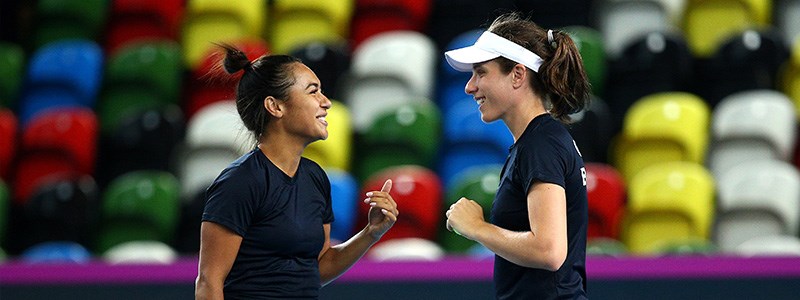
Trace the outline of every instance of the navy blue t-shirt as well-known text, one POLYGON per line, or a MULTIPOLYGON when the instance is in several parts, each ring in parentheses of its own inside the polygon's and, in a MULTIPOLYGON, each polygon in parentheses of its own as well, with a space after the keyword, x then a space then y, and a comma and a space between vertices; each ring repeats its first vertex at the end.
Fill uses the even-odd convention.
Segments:
POLYGON ((224 284, 225 299, 317 299, 321 287, 318 258, 324 242, 323 224, 333 223, 330 182, 320 166, 308 159, 302 158, 295 176, 289 177, 272 163, 258 148, 236 160, 223 171, 206 192, 206 204, 202 219, 222 225, 243 237, 239 251, 224 284))
POLYGON ((566 196, 568 252, 564 264, 555 273, 544 269, 530 268, 517 265, 499 256, 495 256, 494 271, 494 283, 498 299, 586 299, 585 254, 588 211, 585 168, 577 146, 564 126, 549 114, 544 114, 533 119, 520 137, 511 148, 501 175, 501 182, 492 207, 491 218, 493 224, 512 231, 531 231, 526 197, 534 182, 543 182, 557 184, 565 189, 566 196))

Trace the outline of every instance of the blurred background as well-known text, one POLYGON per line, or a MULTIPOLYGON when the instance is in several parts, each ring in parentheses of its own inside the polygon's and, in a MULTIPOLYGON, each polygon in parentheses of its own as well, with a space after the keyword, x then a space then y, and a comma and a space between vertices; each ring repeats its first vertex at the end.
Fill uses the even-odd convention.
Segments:
POLYGON ((567 32, 578 45, 593 90, 592 104, 568 125, 586 163, 589 196, 588 261, 591 294, 619 299, 623 292, 680 297, 682 284, 709 294, 740 291, 725 298, 746 297, 748 291, 771 287, 773 298, 797 292, 800 264, 800 154, 796 149, 800 87, 800 0, 247 0, 0 0, 0 262, 0 299, 48 297, 59 291, 87 300, 87 294, 75 294, 69 286, 92 286, 103 298, 125 289, 127 271, 166 277, 145 282, 151 297, 191 296, 205 189, 229 163, 255 146, 239 119, 233 100, 236 77, 224 75, 214 68, 220 58, 212 42, 226 42, 242 48, 252 60, 266 53, 295 55, 316 72, 333 105, 328 114, 329 139, 311 144, 303 155, 324 166, 331 180, 335 218, 331 238, 344 241, 365 224, 366 207, 359 204, 365 191, 379 189, 386 178, 394 179, 393 195, 404 216, 352 272, 356 274, 322 290, 329 299, 368 298, 371 291, 402 290, 397 298, 491 298, 491 254, 481 246, 443 230, 444 210, 462 196, 479 201, 488 216, 501 168, 513 140, 502 122, 482 124, 474 100, 462 90, 470 74, 454 72, 444 60, 443 51, 472 44, 495 16, 514 10, 523 12, 542 27, 567 32), (397 266, 434 283, 413 285, 415 277, 383 278, 366 270, 397 266), (43 290, 53 282, 35 280, 48 273, 58 283, 73 271, 97 279, 43 290), (736 265, 746 271, 736 276, 758 280, 729 280, 736 265), (120 280, 104 286, 102 273, 120 280), (128 269, 147 264, 157 269, 128 269), (708 290, 709 284, 722 284, 719 290, 708 290), (731 266, 711 275, 707 270, 731 266), (690 281, 680 276, 711 278, 690 281))

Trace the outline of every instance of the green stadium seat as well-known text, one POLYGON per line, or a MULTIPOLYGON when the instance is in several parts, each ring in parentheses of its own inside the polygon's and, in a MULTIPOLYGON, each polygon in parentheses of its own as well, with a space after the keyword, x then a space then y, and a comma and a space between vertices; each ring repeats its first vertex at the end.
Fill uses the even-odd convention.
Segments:
POLYGON ((54 41, 69 39, 86 39, 96 41, 100 39, 105 29, 105 25, 110 0, 38 0, 36 11, 37 16, 35 33, 33 39, 33 46, 37 48, 54 41))
MULTIPOLYGON (((456 175, 452 185, 447 187, 448 192, 441 211, 442 216, 448 208, 462 197, 473 200, 480 204, 483 209, 485 220, 489 221, 492 205, 499 183, 502 165, 496 164, 490 164, 470 168, 463 171, 456 175)), ((440 227, 438 242, 448 253, 466 253, 477 243, 456 234, 445 229, 444 223, 440 227)))
POLYGON ((580 53, 583 60, 584 69, 591 84, 593 94, 598 95, 603 95, 605 86, 606 76, 606 51, 601 33, 595 29, 589 27, 579 26, 570 26, 562 29, 568 33, 575 43, 580 53))
POLYGON ((183 68, 180 49, 177 43, 170 41, 160 41, 132 44, 121 49, 113 56, 109 58, 98 111, 102 131, 106 133, 113 132, 116 127, 127 119, 135 116, 149 109, 158 109, 163 108, 170 104, 178 104, 181 92, 183 68))
POLYGON ((104 193, 101 211, 102 225, 97 241, 97 252, 104 252, 114 246, 125 242, 139 240, 155 240, 170 243, 179 219, 180 207, 179 183, 172 174, 162 171, 134 171, 123 175, 112 181, 104 193))
POLYGON ((8 212, 11 205, 10 202, 10 196, 8 188, 4 182, 0 179, 0 244, 4 243, 7 232, 9 223, 9 214, 8 212))
POLYGON ((21 46, 12 43, 0 42, 0 107, 13 107, 19 94, 24 70, 26 64, 24 51, 21 46))

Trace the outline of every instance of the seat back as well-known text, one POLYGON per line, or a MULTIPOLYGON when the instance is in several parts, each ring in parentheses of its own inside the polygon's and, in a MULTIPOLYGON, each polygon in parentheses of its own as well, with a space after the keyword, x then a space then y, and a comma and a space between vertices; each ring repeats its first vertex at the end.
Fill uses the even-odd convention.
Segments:
POLYGON ((117 0, 112 2, 105 36, 105 48, 107 53, 113 53, 118 49, 128 43, 146 40, 178 40, 184 8, 184 0, 117 0))
POLYGON ((795 257, 800 256, 800 240, 797 236, 783 235, 767 235, 753 238, 743 243, 736 248, 736 254, 747 257, 760 256, 772 256, 795 257))
POLYGON ((172 263, 178 258, 178 254, 172 247, 165 243, 159 241, 149 240, 139 240, 126 242, 113 246, 102 254, 103 261, 113 264, 168 264, 172 263))
POLYGON ((770 24, 771 10, 771 1, 765 0, 737 0, 733 1, 723 0, 688 0, 685 7, 682 26, 691 50, 696 57, 710 57, 724 40, 737 33, 749 28, 757 28, 770 24))
POLYGON ((673 241, 691 238, 709 239, 714 212, 715 184, 713 177, 703 166, 694 162, 664 162, 644 168, 630 180, 626 217, 622 239, 633 253, 653 253, 661 247, 673 241))
POLYGON ((22 98, 18 110, 21 123, 25 124, 38 113, 51 108, 77 106, 93 108, 101 85, 104 59, 101 48, 94 42, 87 40, 73 40, 52 43, 36 50, 29 62, 25 80, 25 85, 22 98))
POLYGON ((331 99, 341 99, 340 87, 350 66, 350 54, 346 44, 340 43, 336 44, 332 43, 313 42, 295 49, 289 54, 298 58, 316 74, 322 84, 324 94, 331 99))
POLYGON ((667 92, 649 95, 637 101, 626 114, 622 135, 615 149, 615 165, 628 182, 639 171, 647 166, 659 162, 680 160, 698 163, 703 163, 708 142, 709 120, 710 116, 709 109, 702 99, 692 94, 680 92, 667 92))
POLYGON ((9 179, 9 173, 11 170, 11 166, 15 156, 18 145, 18 126, 16 117, 13 112, 7 109, 0 108, 0 144, 7 146, 0 147, 0 178, 9 179))
POLYGON ((179 214, 179 195, 180 186, 176 178, 170 173, 162 171, 133 171, 125 174, 113 180, 109 186, 104 192, 102 202, 102 228, 97 242, 98 252, 103 252, 116 245, 127 241, 152 239, 167 243, 171 242, 178 222, 179 214))
POLYGON ((357 173, 359 177, 366 178, 386 167, 408 164, 423 166, 431 169, 438 153, 440 137, 441 117, 438 109, 432 102, 420 102, 402 105, 391 111, 386 111, 380 114, 363 135, 360 144, 360 152, 359 167, 357 173))
POLYGON ((566 126, 580 151, 580 154, 585 162, 601 162, 603 163, 608 161, 608 154, 609 142, 612 138, 614 131, 613 119, 609 108, 603 99, 596 97, 592 97, 589 106, 578 112, 570 115, 572 123, 566 126))
POLYGON ((185 66, 190 69, 196 69, 205 58, 205 56, 213 46, 212 42, 227 42, 244 38, 257 38, 262 36, 267 19, 268 7, 265 0, 258 0, 241 2, 234 2, 223 0, 187 0, 181 36, 181 42, 185 66))
POLYGON ((26 63, 25 54, 21 46, 15 44, 4 42, 0 42, 0 107, 11 107, 16 104, 22 84, 23 73, 26 63))
POLYGON ((330 239, 342 242, 346 241, 353 236, 356 223, 359 218, 365 217, 357 213, 359 211, 356 206, 359 202, 359 190, 358 183, 354 177, 346 171, 330 168, 325 170, 331 184, 331 198, 335 220, 331 225, 330 239))
POLYGON ((32 246, 24 250, 20 256, 22 261, 30 263, 86 263, 90 261, 92 256, 89 250, 84 246, 78 243, 69 241, 47 241, 32 246))
POLYGON ((56 240, 77 242, 83 245, 90 245, 96 231, 99 212, 99 190, 92 176, 85 175, 76 179, 60 180, 43 185, 36 189, 30 198, 23 206, 23 230, 25 234, 19 235, 20 243, 24 248, 43 242, 56 240))
POLYGON ((602 1, 600 7, 597 17, 597 28, 602 35, 603 45, 608 56, 613 59, 618 58, 624 49, 634 41, 652 32, 666 32, 671 30, 668 13, 661 3, 654 1, 640 1, 624 0, 622 1, 602 1))
POLYGON ((587 235, 589 239, 602 237, 614 239, 619 239, 620 226, 624 217, 626 201, 626 186, 620 173, 615 169, 612 166, 600 163, 585 163, 586 172, 589 220, 587 235))
POLYGON ((108 13, 109 1, 101 0, 69 1, 53 0, 42 0, 36 2, 36 15, 38 21, 34 23, 35 25, 33 41, 33 48, 39 48, 51 42, 72 39, 76 39, 99 40, 102 35, 108 13))
POLYGON ((715 175, 724 174, 726 170, 739 163, 761 158, 789 161, 794 151, 796 138, 796 119, 794 107, 790 99, 780 92, 769 90, 752 90, 733 94, 723 99, 713 112, 711 132, 714 141, 708 155, 708 165, 715 175))
POLYGON ((272 30, 269 35, 270 44, 275 53, 284 54, 289 53, 295 48, 314 41, 333 42, 344 42, 350 29, 350 22, 353 11, 354 0, 330 1, 298 0, 277 0, 272 3, 273 11, 271 25, 272 30))
POLYGON ((733 251, 742 243, 751 238, 771 234, 779 234, 796 235, 800 229, 800 174, 795 167, 787 162, 775 160, 752 159, 734 166, 720 176, 718 181, 719 193, 718 207, 719 215, 717 223, 715 240, 725 251, 733 251))
POLYGON ((562 29, 568 33, 576 45, 580 53, 585 71, 592 88, 592 93, 596 95, 604 95, 605 91, 606 73, 606 63, 608 54, 608 50, 604 49, 606 42, 599 31, 589 27, 577 26, 570 26, 562 29))
POLYGON ((393 0, 389 1, 379 0, 356 0, 350 35, 351 44, 355 50, 362 42, 370 37, 380 33, 399 30, 408 30, 422 32, 426 30, 428 19, 433 1, 429 0, 393 0))

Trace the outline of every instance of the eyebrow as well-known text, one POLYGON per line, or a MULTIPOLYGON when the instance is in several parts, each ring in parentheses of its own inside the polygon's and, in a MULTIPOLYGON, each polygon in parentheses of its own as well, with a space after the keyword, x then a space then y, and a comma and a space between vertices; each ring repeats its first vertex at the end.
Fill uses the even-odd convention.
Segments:
POLYGON ((486 63, 487 62, 480 62, 478 63, 474 63, 473 66, 473 68, 471 69, 476 70, 483 67, 486 63))
POLYGON ((306 90, 309 89, 311 87, 319 88, 320 85, 317 83, 312 83, 314 82, 310 83, 306 86, 305 90, 306 88, 306 90))

